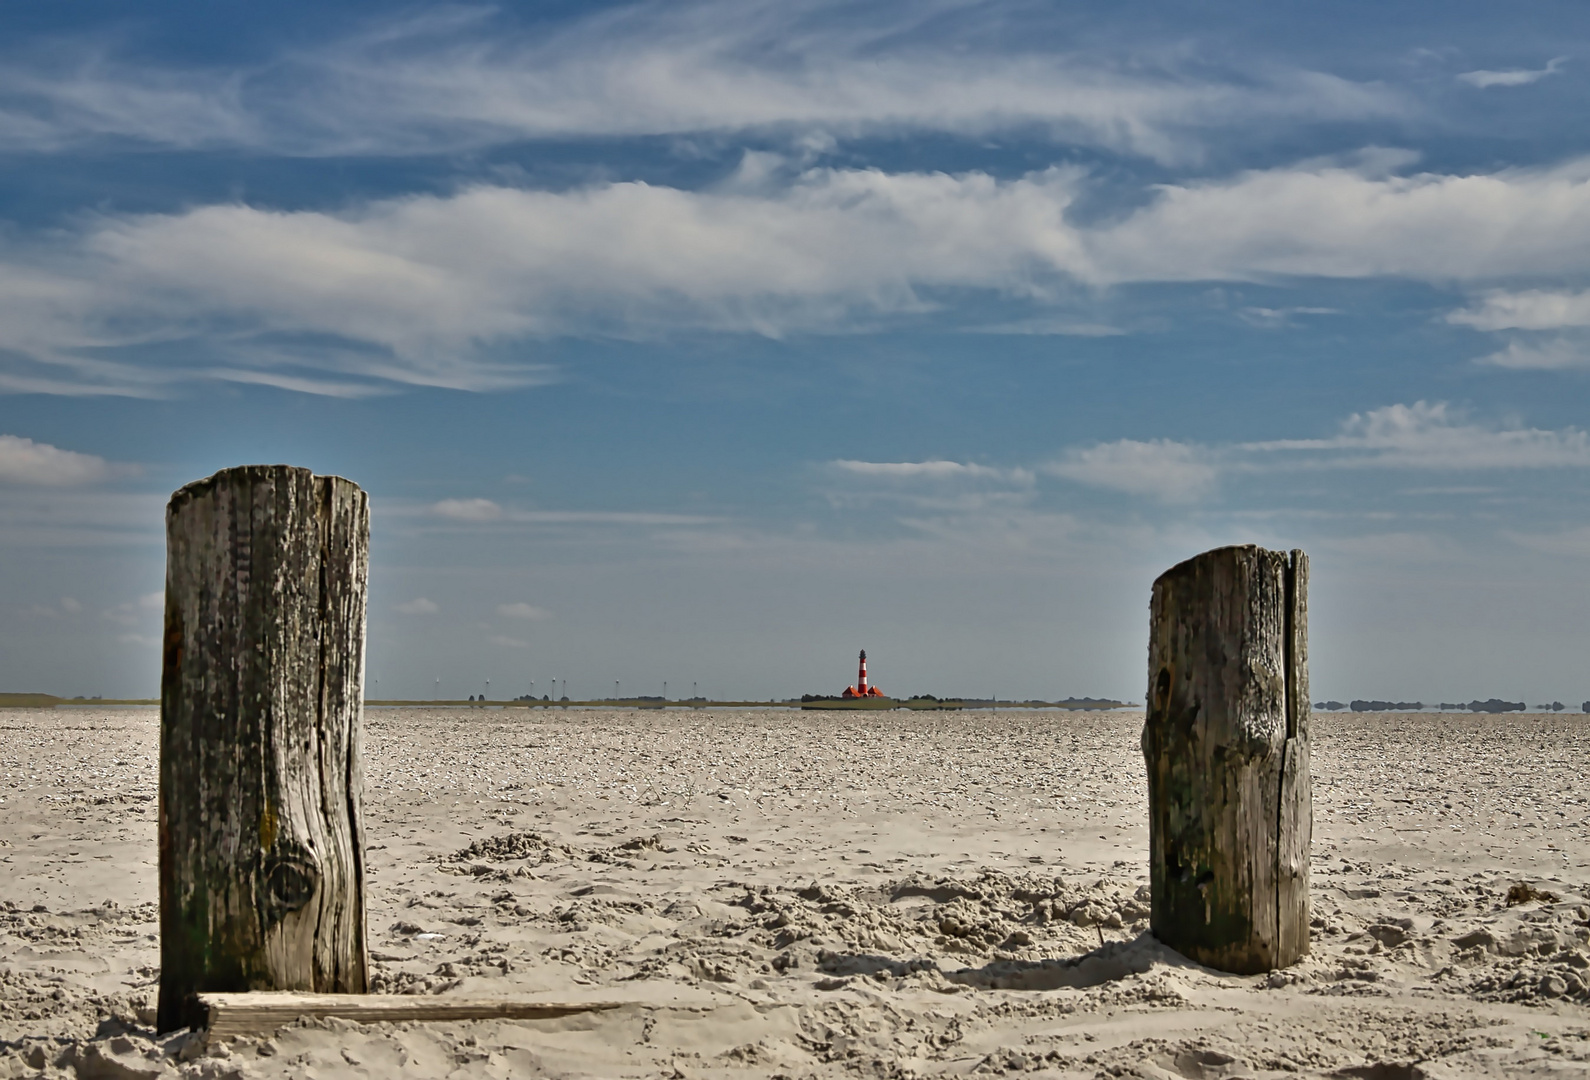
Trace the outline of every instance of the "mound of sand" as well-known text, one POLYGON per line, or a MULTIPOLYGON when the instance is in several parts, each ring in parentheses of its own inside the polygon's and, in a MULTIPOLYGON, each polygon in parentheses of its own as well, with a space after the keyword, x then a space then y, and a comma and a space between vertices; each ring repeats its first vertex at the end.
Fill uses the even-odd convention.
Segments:
POLYGON ((148 1026, 158 968, 155 802, 157 717, 153 711, 65 710, 0 715, 0 1077, 617 1076, 896 1077, 1009 1073, 1062 1077, 1331 1077, 1590 1076, 1590 828, 1582 776, 1590 728, 1580 716, 1316 716, 1313 955, 1288 971, 1248 978, 1207 971, 1159 945, 1147 931, 1145 792, 1136 718, 1122 714, 552 712, 371 710, 366 744, 370 951, 379 992, 624 1000, 623 1009, 538 1021, 408 1025, 302 1022, 261 1039, 156 1038, 148 1026))

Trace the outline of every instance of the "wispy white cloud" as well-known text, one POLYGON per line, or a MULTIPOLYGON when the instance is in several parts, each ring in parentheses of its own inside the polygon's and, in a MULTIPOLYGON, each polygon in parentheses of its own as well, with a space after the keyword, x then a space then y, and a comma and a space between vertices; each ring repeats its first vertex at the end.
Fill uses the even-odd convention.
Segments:
POLYGON ((1445 317, 1449 323, 1469 326, 1482 331, 1517 330, 1544 330, 1590 326, 1590 291, 1529 289, 1516 291, 1494 290, 1483 293, 1477 304, 1450 313, 1445 317))
POLYGON ((524 602, 516 602, 497 606, 497 612, 501 617, 525 620, 544 620, 552 617, 551 612, 524 602))
POLYGON ((1163 439, 1144 441, 1124 439, 1069 451, 1061 458, 1041 467, 1045 473, 1092 486, 1155 498, 1167 502, 1192 502, 1210 493, 1218 478, 1219 470, 1206 449, 1190 444, 1163 439))
POLYGON ((1478 363, 1518 370, 1561 370, 1590 367, 1590 343, 1566 337, 1559 337, 1546 340, 1513 340, 1502 349, 1479 358, 1478 363))
POLYGON ((934 481, 984 480, 1030 482, 1031 474, 1021 470, 1008 470, 972 463, 964 463, 940 459, 917 462, 873 462, 840 458, 831 463, 834 468, 844 473, 876 479, 911 481, 925 480, 934 481))
POLYGON ((163 611, 165 597, 163 592, 153 592, 140 597, 136 600, 116 605, 106 610, 104 614, 107 619, 128 626, 143 624, 148 622, 163 611))
POLYGON ((1210 445, 1163 440, 1121 440, 1067 450, 1062 457, 1040 467, 1044 474, 1171 503, 1196 501, 1213 492, 1222 476, 1312 470, 1375 468, 1441 471, 1473 471, 1513 469, 1590 468, 1590 435, 1576 427, 1556 430, 1488 425, 1471 421, 1448 404, 1421 402, 1398 404, 1350 415, 1335 435, 1321 438, 1210 445))
POLYGON ((439 605, 426 598, 420 597, 396 604, 394 609, 401 614, 416 615, 434 614, 440 611, 439 605))
POLYGON ((494 501, 482 498, 469 498, 465 499, 444 499, 433 504, 430 508, 431 512, 438 516, 458 521, 473 522, 484 522, 500 520, 503 516, 503 508, 494 501))
POLYGON ((296 154, 409 154, 450 152, 525 139, 601 135, 682 135, 759 130, 804 133, 799 141, 820 144, 835 135, 923 130, 975 135, 1012 129, 1164 159, 1196 155, 1201 130, 1279 118, 1295 122, 1400 114, 1409 108, 1392 89, 1279 65, 1224 74, 1177 51, 1037 51, 973 9, 939 3, 837 14, 831 3, 704 2, 612 8, 560 25, 519 29, 486 9, 457 9, 381 21, 360 33, 241 69, 164 70, 121 60, 104 44, 7 57, 0 69, 0 134, 13 149, 51 150, 106 136, 178 147, 238 146, 296 154))
POLYGON ((82 603, 73 597, 63 597, 55 604, 34 604, 29 607, 28 612, 33 615, 54 618, 79 614, 83 609, 82 603))
POLYGON ((1124 335, 1127 331, 1112 325, 1057 316, 1053 317, 1036 317, 1000 323, 969 327, 967 332, 1000 335, 1103 337, 1124 335))
POLYGON ((1506 531, 1504 535, 1513 542, 1529 549, 1551 555, 1590 558, 1590 526, 1581 526, 1550 532, 1530 533, 1513 530, 1506 531))
POLYGON ((9 549, 37 548, 46 549, 117 547, 132 551, 165 550, 164 494, 134 493, 93 485, 55 486, 20 484, 0 484, 0 544, 9 549))
POLYGON ((908 507, 914 512, 973 513, 1006 510, 1028 504, 1034 498, 1035 476, 1032 470, 1020 467, 1005 468, 940 459, 911 462, 876 462, 848 459, 830 461, 826 468, 832 481, 824 492, 832 506, 865 506, 882 503, 908 507))
POLYGON ((1462 73, 1456 76, 1458 80, 1477 88, 1484 89, 1495 87, 1513 87, 1531 84, 1549 76, 1559 73, 1568 60, 1564 55, 1550 59, 1543 69, 1477 70, 1462 73))
POLYGON ((719 519, 707 515, 644 511, 595 511, 531 510, 504 506, 492 500, 481 498, 462 499, 447 499, 423 506, 386 505, 383 512, 400 518, 417 514, 444 518, 452 521, 477 524, 494 523, 547 527, 569 526, 632 527, 689 527, 715 524, 719 519))
POLYGON ((1371 560, 1380 564, 1426 564, 1436 560, 1445 560, 1460 554, 1461 545, 1445 534, 1402 530, 1391 532, 1370 532, 1357 535, 1324 535, 1315 537, 1310 545, 1316 553, 1325 552, 1349 556, 1355 560, 1371 560))
POLYGON ((0 481, 45 486, 62 486, 86 484, 101 481, 126 470, 127 466, 113 466, 101 457, 58 448, 52 445, 13 435, 0 435, 0 481))
POLYGON ((523 524, 548 526, 571 525, 681 527, 709 525, 718 521, 715 517, 701 515, 635 511, 542 511, 514 510, 507 514, 507 520, 523 524))
POLYGON ((1250 325, 1265 329, 1280 329, 1297 325, 1296 317, 1304 315, 1332 315, 1341 314, 1340 310, 1332 308, 1300 306, 1277 308, 1251 306, 1240 309, 1237 313, 1239 318, 1250 325))
MULTIPOLYGON (((560 335, 648 337, 682 331, 749 333, 841 332, 892 325, 936 310, 946 290, 978 290, 1043 306, 1067 304, 1078 288, 1149 282, 1271 280, 1290 276, 1391 277, 1482 285, 1522 274, 1590 274, 1590 158, 1552 168, 1469 175, 1394 174, 1406 158, 1372 153, 1350 162, 1316 162, 1158 189, 1148 203, 1113 221, 1080 223, 1071 209, 1091 181, 1077 168, 1052 168, 1005 181, 985 174, 889 173, 871 169, 819 169, 695 191, 626 181, 556 192, 490 186, 380 201, 344 210, 280 212, 239 205, 96 219, 66 247, 47 252, 0 242, 0 390, 154 394, 185 378, 249 380, 310 392, 349 395, 406 384, 491 389, 547 380, 544 364, 505 357, 502 346, 560 335), (222 364, 139 359, 126 347, 158 343, 161 358, 195 351, 224 359, 222 364)), ((1490 294, 1452 320, 1480 327, 1581 317, 1579 294, 1490 294)), ((1038 316, 994 331, 1104 333, 1109 327, 1038 316)), ((1325 309, 1248 308, 1244 316, 1265 326, 1325 309)))
MULTIPOLYGON (((1242 444, 1237 449, 1248 453, 1300 455, 1296 460, 1314 467, 1376 467, 1436 470, 1470 470, 1590 467, 1590 435, 1579 429, 1546 430, 1535 428, 1490 426, 1468 421, 1448 404, 1419 402, 1410 405, 1398 404, 1353 415, 1343 422, 1339 435, 1322 439, 1287 440, 1242 444)), ((1271 467, 1280 466, 1285 458, 1270 458, 1271 467)))

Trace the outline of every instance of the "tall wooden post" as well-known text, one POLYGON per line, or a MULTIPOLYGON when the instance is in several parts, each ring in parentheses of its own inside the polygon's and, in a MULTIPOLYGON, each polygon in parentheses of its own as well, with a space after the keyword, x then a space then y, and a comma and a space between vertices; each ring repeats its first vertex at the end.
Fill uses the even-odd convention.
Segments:
POLYGON ((1307 668, 1307 557, 1302 551, 1274 552, 1249 545, 1211 550, 1168 570, 1154 583, 1151 604, 1148 713, 1142 739, 1149 783, 1152 930, 1161 941, 1199 963, 1230 972, 1249 974, 1289 966, 1308 952, 1308 858, 1312 823, 1309 757, 1310 710, 1307 668))
POLYGON ((161 973, 157 1025, 162 1032, 199 1022, 192 998, 199 991, 291 990, 364 993, 367 985, 363 852, 361 742, 369 509, 365 492, 349 481, 287 466, 250 466, 225 470, 175 492, 167 508, 168 551, 162 688, 159 836, 161 924, 161 973))

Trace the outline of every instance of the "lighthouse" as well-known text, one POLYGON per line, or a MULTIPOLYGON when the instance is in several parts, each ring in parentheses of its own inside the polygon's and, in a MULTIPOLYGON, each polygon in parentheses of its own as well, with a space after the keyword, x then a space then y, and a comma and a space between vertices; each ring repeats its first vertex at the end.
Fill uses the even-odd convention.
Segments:
POLYGON ((845 699, 868 698, 866 697, 881 698, 886 697, 877 687, 869 685, 867 669, 867 656, 865 650, 861 650, 859 660, 858 680, 856 685, 846 687, 841 697, 845 699))

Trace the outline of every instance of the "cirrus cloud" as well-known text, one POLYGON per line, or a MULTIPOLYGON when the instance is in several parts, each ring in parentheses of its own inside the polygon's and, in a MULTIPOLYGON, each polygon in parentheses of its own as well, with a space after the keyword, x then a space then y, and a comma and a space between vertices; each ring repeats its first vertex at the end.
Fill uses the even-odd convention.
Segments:
POLYGON ((1552 75, 1559 73, 1569 58, 1560 56, 1551 59, 1543 69, 1476 70, 1458 74, 1457 79, 1471 86, 1481 89, 1496 87, 1513 87, 1532 84, 1552 75))
MULTIPOLYGON (((752 169, 737 181, 697 191, 620 181, 557 192, 483 185, 448 194, 391 198, 340 211, 270 211, 244 205, 203 206, 179 213, 100 217, 62 251, 0 246, 0 280, 31 283, 15 296, 0 289, 0 389, 151 394, 180 379, 229 379, 346 396, 404 383, 484 390, 547 380, 544 365, 504 358, 503 345, 563 335, 641 338, 699 330, 772 336, 893 326, 937 311, 946 292, 976 290, 1042 307, 1063 306, 1077 288, 1168 282, 1391 277, 1479 286, 1524 274, 1590 275, 1590 158, 1549 168, 1474 174, 1398 174, 1408 157, 1379 153, 1156 188, 1147 203, 1113 220, 1083 222, 1072 210, 1092 182, 1079 168, 1048 168, 1020 177, 821 168, 770 178, 752 169), (148 359, 151 340, 220 358, 198 365, 148 359)), ((1584 317, 1579 294, 1491 295, 1451 320, 1481 328, 1584 317)), ((1279 319, 1284 309, 1251 309, 1249 318, 1279 319)))
POLYGON ((1276 63, 1228 71, 1170 50, 1033 49, 1012 24, 941 4, 853 9, 835 20, 827 3, 700 0, 686 3, 613 6, 567 22, 517 26, 507 13, 462 8, 384 19, 359 32, 239 68, 165 68, 124 62, 100 43, 7 55, 0 67, 0 135, 12 150, 46 151, 126 139, 181 149, 231 147, 293 155, 404 155, 449 153, 529 140, 599 136, 652 136, 759 131, 806 136, 945 132, 974 137, 1011 130, 1168 161, 1198 158, 1201 133, 1238 124, 1297 123, 1405 115, 1411 106, 1394 89, 1276 63))
POLYGON ((1517 370, 1561 370, 1590 367, 1590 348, 1584 342, 1562 337, 1542 341, 1511 341, 1502 349, 1480 358, 1478 363, 1517 370))
POLYGON ((1030 481, 1030 474, 1022 470, 1005 470, 977 464, 938 459, 918 462, 874 462, 839 458, 830 464, 843 473, 875 479, 909 481, 959 481, 963 480, 1030 481))
POLYGON ((552 617, 551 612, 524 602, 516 602, 500 605, 496 609, 499 616, 516 619, 527 620, 544 620, 552 617))
POLYGON ((480 498, 466 498, 464 499, 443 499, 431 505, 430 510, 434 515, 456 521, 471 522, 489 522, 501 519, 504 513, 503 508, 491 500, 480 498))
POLYGON ((1410 405, 1398 404, 1351 415, 1342 424, 1340 433, 1332 438, 1275 441, 1241 444, 1240 451, 1308 456, 1295 459, 1312 467, 1375 467, 1422 469, 1447 471, 1464 470, 1559 468, 1590 468, 1590 434, 1575 428, 1553 430, 1519 427, 1498 427, 1472 422, 1447 403, 1418 401, 1410 405))
POLYGON ((1396 404, 1349 415, 1332 437, 1207 445, 1163 439, 1144 441, 1126 439, 1073 448, 1040 468, 1043 473, 1092 486, 1174 503, 1195 501, 1211 493, 1222 475, 1372 468, 1441 471, 1470 471, 1590 468, 1590 434, 1575 428, 1552 430, 1514 426, 1495 426, 1472 421, 1448 403, 1418 401, 1412 404, 1396 404))
POLYGON ((1218 469, 1206 450, 1198 446, 1166 439, 1142 441, 1123 439, 1068 451, 1062 458, 1041 467, 1045 473, 1088 485, 1136 495, 1148 496, 1167 502, 1191 502, 1212 491, 1218 477, 1218 469))

